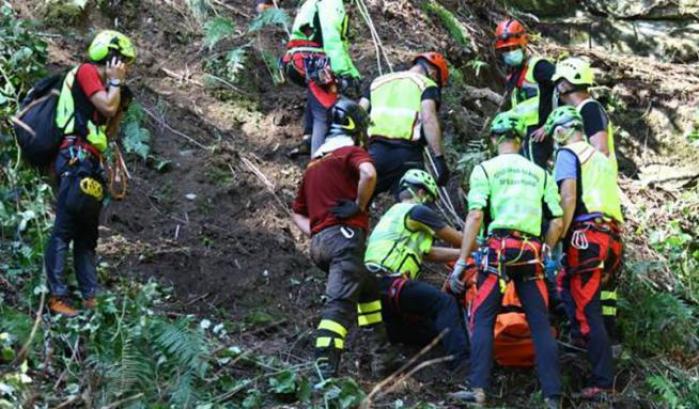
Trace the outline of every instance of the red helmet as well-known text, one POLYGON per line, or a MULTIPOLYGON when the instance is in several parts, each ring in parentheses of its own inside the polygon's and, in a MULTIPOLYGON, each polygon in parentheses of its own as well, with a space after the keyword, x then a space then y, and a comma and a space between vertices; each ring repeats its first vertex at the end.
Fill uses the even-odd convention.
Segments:
POLYGON ((523 47, 527 45, 528 41, 526 31, 523 25, 518 21, 514 19, 507 19, 499 23, 495 31, 496 39, 495 48, 498 49, 515 46, 518 47, 523 47))
POLYGON ((439 74, 439 82, 440 86, 445 86, 449 75, 448 65, 447 61, 443 55, 439 53, 435 52, 426 52, 418 55, 413 59, 413 64, 419 63, 417 62, 422 59, 426 61, 436 68, 439 74))

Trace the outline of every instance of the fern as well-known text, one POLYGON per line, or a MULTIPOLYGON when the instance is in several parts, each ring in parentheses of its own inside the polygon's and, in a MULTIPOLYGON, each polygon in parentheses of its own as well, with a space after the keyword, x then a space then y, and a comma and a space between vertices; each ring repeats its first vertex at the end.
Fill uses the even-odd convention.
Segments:
POLYGON ((213 9, 212 5, 210 4, 210 0, 186 0, 186 4, 194 18, 200 22, 204 21, 213 9))
POLYGON ((208 367, 207 359, 208 353, 206 340, 203 334, 192 330, 188 328, 188 322, 185 320, 181 320, 173 324, 164 322, 157 325, 156 330, 157 335, 155 341, 159 348, 165 351, 169 358, 173 360, 182 371, 190 371, 200 377, 203 377, 208 367))
POLYGON ((245 68, 245 63, 247 59, 246 51, 245 47, 239 47, 234 49, 227 53, 225 58, 226 76, 231 82, 236 82, 238 78, 238 74, 245 68))
POLYGON ((223 39, 233 34, 235 30, 235 24, 229 19, 222 17, 217 17, 206 22, 204 26, 204 45, 211 51, 215 46, 218 43, 223 39))
POLYGON ((671 409, 680 408, 680 400, 677 389, 672 381, 664 376, 655 375, 648 378, 647 382, 663 401, 668 404, 671 409))
POLYGON ((291 24, 291 19, 287 13, 283 10, 278 8, 269 8, 255 18, 251 23, 248 30, 250 32, 255 32, 269 26, 279 26, 285 29, 285 31, 289 32, 288 28, 291 24))

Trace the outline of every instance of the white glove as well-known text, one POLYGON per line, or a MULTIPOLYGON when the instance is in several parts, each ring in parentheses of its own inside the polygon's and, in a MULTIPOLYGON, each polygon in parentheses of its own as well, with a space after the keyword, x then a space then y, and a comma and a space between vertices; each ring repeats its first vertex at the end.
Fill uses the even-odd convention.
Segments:
POLYGON ((455 294, 461 294, 466 290, 462 281, 462 276, 465 269, 468 263, 460 258, 456 263, 452 272, 449 277, 449 287, 451 291, 455 294))

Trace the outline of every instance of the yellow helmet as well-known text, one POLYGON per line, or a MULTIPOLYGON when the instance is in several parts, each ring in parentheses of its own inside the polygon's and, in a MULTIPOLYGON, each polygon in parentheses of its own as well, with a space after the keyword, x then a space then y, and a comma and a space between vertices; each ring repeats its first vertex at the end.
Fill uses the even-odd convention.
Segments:
POLYGON ((110 51, 114 50, 129 63, 133 62, 136 57, 136 51, 130 39, 122 33, 111 30, 104 30, 97 34, 90 45, 88 51, 88 55, 91 61, 96 62, 102 62, 110 56, 110 51))
POLYGON ((562 79, 564 79, 574 85, 589 86, 594 82, 594 74, 588 62, 580 58, 572 57, 561 61, 556 66, 556 70, 552 80, 554 83, 562 79))

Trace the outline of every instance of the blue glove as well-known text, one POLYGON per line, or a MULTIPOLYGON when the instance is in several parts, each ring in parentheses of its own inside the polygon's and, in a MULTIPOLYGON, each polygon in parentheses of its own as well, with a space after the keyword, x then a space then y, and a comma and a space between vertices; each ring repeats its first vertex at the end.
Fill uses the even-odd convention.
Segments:
POLYGON ((456 263, 452 272, 449 277, 448 283, 450 288, 451 292, 458 295, 464 293, 465 289, 464 285, 461 279, 464 271, 467 265, 466 261, 459 259, 456 263))
POLYGON ((548 280, 553 282, 556 279, 557 273, 561 268, 561 264, 559 260, 550 256, 544 257, 544 268, 545 274, 548 280))

